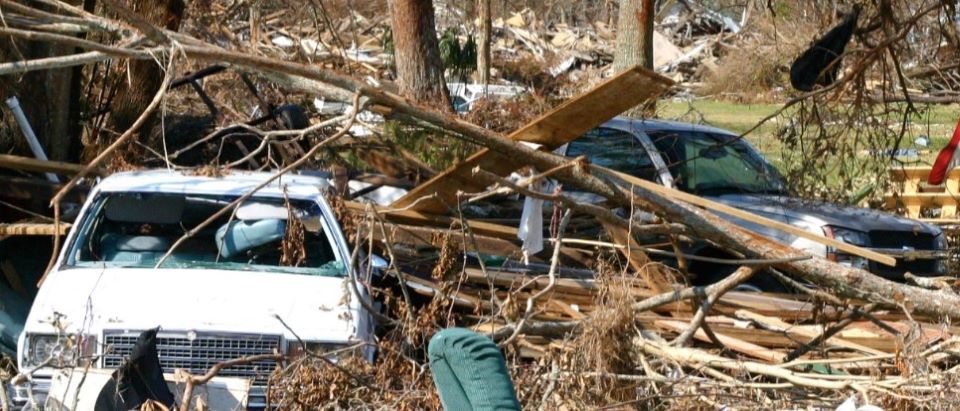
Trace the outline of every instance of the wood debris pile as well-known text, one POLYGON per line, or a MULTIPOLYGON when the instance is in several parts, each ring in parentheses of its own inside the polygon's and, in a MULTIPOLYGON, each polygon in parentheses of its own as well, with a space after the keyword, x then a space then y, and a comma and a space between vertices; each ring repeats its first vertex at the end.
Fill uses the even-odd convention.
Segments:
MULTIPOLYGON (((959 368, 955 319, 960 317, 960 297, 949 284, 933 289, 895 283, 855 267, 844 266, 784 245, 718 217, 717 212, 739 217, 888 265, 892 258, 613 171, 584 160, 557 156, 551 152, 619 113, 672 90, 674 80, 638 67, 604 79, 599 85, 506 135, 409 102, 365 74, 381 71, 383 49, 370 28, 347 42, 315 32, 252 31, 253 47, 238 50, 222 47, 205 36, 230 37, 230 31, 194 36, 162 29, 135 19, 108 19, 50 0, 65 14, 43 14, 51 23, 85 23, 84 28, 139 42, 97 42, 44 31, 48 26, 0 29, 1 36, 67 43, 90 50, 85 59, 161 60, 169 70, 142 118, 157 109, 180 62, 198 65, 224 64, 239 73, 255 73, 280 89, 309 94, 348 107, 349 114, 326 115, 297 130, 265 131, 246 124, 242 128, 263 147, 282 137, 307 147, 280 161, 244 154, 227 168, 257 168, 283 164, 278 176, 298 169, 334 167, 319 160, 323 151, 347 150, 362 134, 354 125, 380 131, 356 113, 373 112, 404 127, 430 127, 480 150, 444 170, 429 170, 425 180, 384 201, 360 203, 361 191, 342 188, 331 200, 354 247, 372 251, 390 261, 378 283, 368 285, 382 304, 378 363, 373 366, 350 360, 337 367, 302 361, 276 372, 274 386, 282 405, 293 407, 335 403, 343 407, 419 409, 436 406, 425 355, 426 341, 440 328, 461 325, 487 334, 504 348, 523 403, 551 410, 614 406, 679 408, 747 404, 751 407, 833 407, 849 397, 894 408, 916 404, 940 409, 960 397, 954 384, 959 368), (521 197, 544 200, 544 251, 524 252, 515 215, 477 214, 485 201, 496 198, 516 205, 521 197), (733 268, 730 275, 713 284, 693 287, 680 242, 704 241, 734 257, 711 261, 733 268), (790 287, 790 295, 735 290, 756 275, 774 275, 790 287), (357 72, 342 73, 309 59, 339 55, 357 72), (257 49, 268 37, 274 46, 304 58, 279 59, 257 49), (549 178, 563 185, 563 190, 545 191, 536 184, 549 178), (573 193, 586 193, 597 201, 585 201, 573 193), (529 176, 511 180, 513 171, 529 176)), ((528 12, 498 22, 500 53, 519 48, 545 60, 548 50, 559 50, 559 61, 603 62, 612 38, 600 24, 583 31, 561 26, 543 27, 528 12)), ((138 121, 83 167, 0 158, 6 168, 75 174, 52 195, 58 219, 63 194, 99 171, 100 163, 133 137, 138 121)), ((353 15, 353 28, 372 27, 382 23, 353 15)), ((391 175, 375 181, 374 190, 403 180, 391 175)), ((257 17, 268 23, 288 12, 276 11, 257 17)), ((204 137, 217 146, 227 138, 215 133, 204 137)), ((18 62, 21 71, 50 62, 18 62)), ((166 155, 156 154, 169 166, 186 168, 166 155)), ((192 168, 191 172, 216 174, 221 168, 192 168)))

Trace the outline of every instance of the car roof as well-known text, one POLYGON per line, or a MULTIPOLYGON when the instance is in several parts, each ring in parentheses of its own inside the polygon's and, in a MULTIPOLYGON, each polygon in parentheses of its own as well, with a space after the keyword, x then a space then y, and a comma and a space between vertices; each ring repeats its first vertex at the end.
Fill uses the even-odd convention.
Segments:
MULTIPOLYGON (((249 192, 277 173, 273 172, 228 171, 216 176, 199 175, 195 172, 170 170, 147 170, 116 173, 102 180, 96 189, 106 192, 154 192, 229 195, 241 195, 249 192)), ((294 174, 284 174, 258 191, 256 195, 273 196, 282 196, 285 192, 292 197, 301 198, 314 198, 331 185, 326 178, 294 174)))
POLYGON ((732 135, 738 135, 738 133, 723 129, 709 126, 690 123, 663 120, 647 119, 634 119, 618 116, 602 124, 601 126, 623 130, 656 131, 688 131, 714 133, 732 135))

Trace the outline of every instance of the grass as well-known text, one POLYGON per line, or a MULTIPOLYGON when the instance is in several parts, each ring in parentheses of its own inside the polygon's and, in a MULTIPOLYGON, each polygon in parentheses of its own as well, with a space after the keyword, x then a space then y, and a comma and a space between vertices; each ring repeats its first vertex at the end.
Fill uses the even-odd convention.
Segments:
MULTIPOLYGON (((807 187, 822 193, 832 193, 841 197, 852 198, 854 193, 878 181, 876 176, 865 170, 883 170, 889 167, 888 162, 865 154, 851 158, 838 155, 821 162, 818 169, 824 173, 817 177, 817 172, 802 172, 799 168, 809 167, 798 163, 800 156, 786 150, 776 134, 779 127, 778 121, 784 121, 786 117, 781 116, 768 121, 744 138, 760 151, 775 166, 783 172, 790 170, 801 171, 797 175, 808 180, 807 187), (846 170, 846 177, 841 176, 840 169, 846 170)), ((659 118, 696 123, 702 123, 732 131, 739 134, 751 129, 761 120, 774 113, 780 108, 781 104, 754 104, 702 99, 690 101, 669 100, 658 103, 659 118)), ((906 135, 899 147, 903 149, 917 149, 919 154, 917 162, 904 165, 928 165, 932 163, 941 149, 951 138, 960 110, 960 105, 917 105, 921 113, 910 118, 906 135), (919 136, 929 136, 930 142, 927 147, 919 147, 913 142, 919 136)), ((894 120, 888 127, 899 129, 900 123, 894 120)), ((836 127, 849 127, 844 124, 836 127)))
MULTIPOLYGON (((744 132, 754 126, 757 122, 775 112, 782 105, 778 104, 749 104, 712 100, 677 101, 673 100, 659 103, 657 112, 661 118, 707 124, 739 133, 744 132)), ((907 135, 902 148, 914 148, 913 140, 922 135, 929 136, 931 142, 925 152, 921 152, 921 159, 931 163, 939 151, 950 139, 960 112, 960 105, 936 105, 918 106, 922 114, 911 119, 907 135)), ((745 138, 774 162, 781 156, 781 146, 775 134, 777 127, 775 120, 763 125, 745 138)))

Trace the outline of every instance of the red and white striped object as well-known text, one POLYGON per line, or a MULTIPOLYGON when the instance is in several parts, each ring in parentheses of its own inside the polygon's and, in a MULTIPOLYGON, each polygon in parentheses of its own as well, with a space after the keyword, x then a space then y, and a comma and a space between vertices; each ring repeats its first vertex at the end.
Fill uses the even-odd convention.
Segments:
POLYGON ((957 165, 960 160, 960 150, 957 149, 960 147, 960 121, 958 121, 956 128, 950 141, 940 152, 935 161, 932 169, 928 177, 928 183, 932 185, 938 185, 942 183, 947 173, 957 165))

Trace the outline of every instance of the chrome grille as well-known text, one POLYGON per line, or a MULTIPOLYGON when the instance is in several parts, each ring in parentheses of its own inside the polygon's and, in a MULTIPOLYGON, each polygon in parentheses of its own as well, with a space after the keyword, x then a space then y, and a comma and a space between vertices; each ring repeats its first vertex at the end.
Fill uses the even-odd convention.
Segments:
MULTIPOLYGON (((177 369, 184 369, 195 375, 205 374, 216 363, 243 357, 281 352, 281 337, 277 335, 257 335, 197 333, 195 338, 187 338, 186 332, 161 332, 157 335, 157 346, 158 356, 165 373, 172 373, 177 369)), ((252 383, 249 405, 256 406, 264 400, 267 379, 276 366, 275 361, 267 360, 244 365, 233 366, 222 369, 218 376, 252 378, 252 383)), ((104 341, 109 351, 103 357, 103 367, 108 368, 119 368, 130 354, 139 336, 140 331, 105 331, 104 341)))

